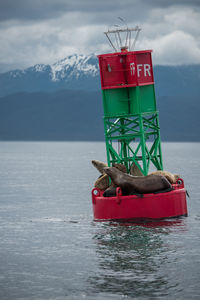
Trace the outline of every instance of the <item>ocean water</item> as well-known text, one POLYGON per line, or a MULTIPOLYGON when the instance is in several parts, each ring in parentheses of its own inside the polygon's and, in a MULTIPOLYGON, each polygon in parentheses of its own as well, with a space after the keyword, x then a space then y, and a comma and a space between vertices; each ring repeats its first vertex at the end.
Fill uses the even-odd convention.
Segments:
POLYGON ((200 143, 163 143, 162 147, 165 170, 181 174, 190 196, 187 200, 189 217, 171 219, 160 222, 122 224, 115 222, 93 222, 91 191, 94 182, 99 175, 90 162, 93 159, 105 161, 105 147, 104 143, 89 142, 85 143, 73 142, 0 142, 0 299, 71 299, 171 299, 200 299, 200 157, 200 143))

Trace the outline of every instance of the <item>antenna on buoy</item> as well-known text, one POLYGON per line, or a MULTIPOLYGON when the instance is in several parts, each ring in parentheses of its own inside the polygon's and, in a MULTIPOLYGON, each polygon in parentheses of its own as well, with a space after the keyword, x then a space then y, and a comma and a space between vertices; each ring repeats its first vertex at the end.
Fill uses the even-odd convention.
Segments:
POLYGON ((124 23, 126 27, 123 28, 122 26, 115 24, 114 27, 117 27, 117 29, 108 29, 108 31, 103 33, 106 35, 106 36, 111 46, 114 50, 115 52, 132 51, 134 50, 141 28, 140 29, 137 25, 135 28, 129 28, 123 18, 119 17, 118 18, 119 20, 124 23), (135 33, 135 35, 132 34, 135 33))

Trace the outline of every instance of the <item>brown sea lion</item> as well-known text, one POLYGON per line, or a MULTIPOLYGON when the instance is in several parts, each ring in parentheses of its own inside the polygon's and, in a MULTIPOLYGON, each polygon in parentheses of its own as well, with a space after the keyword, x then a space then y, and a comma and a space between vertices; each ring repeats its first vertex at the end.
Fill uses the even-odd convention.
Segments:
MULTIPOLYGON (((110 186, 104 191, 103 196, 106 197, 112 197, 116 196, 116 191, 117 187, 113 185, 110 186)), ((140 194, 134 191, 131 192, 131 193, 124 191, 123 195, 135 195, 139 197, 143 197, 143 194, 140 194)))
POLYGON ((167 171, 164 171, 158 170, 153 172, 152 172, 148 175, 158 175, 166 177, 167 179, 171 184, 176 183, 176 182, 180 177, 181 176, 177 174, 173 174, 167 171))
MULTIPOLYGON (((110 185, 109 176, 106 174, 105 173, 103 174, 103 168, 107 166, 105 163, 95 160, 93 160, 92 163, 103 175, 98 178, 95 183, 94 186, 102 190, 106 190, 110 185)), ((113 164, 116 168, 123 172, 126 172, 126 167, 122 164, 113 164)), ((113 187, 113 184, 112 185, 113 187)))
POLYGON ((96 160, 93 160, 91 161, 94 167, 102 174, 104 174, 104 173, 103 169, 108 166, 107 165, 107 164, 104 163, 100 161, 96 160))
POLYGON ((96 181, 94 185, 95 187, 100 189, 103 190, 107 189, 109 186, 110 185, 109 180, 109 176, 106 174, 102 175, 96 180, 96 181))
POLYGON ((116 187, 112 185, 110 186, 104 191, 103 196, 106 197, 111 197, 116 196, 116 187))
POLYGON ((114 167, 123 172, 123 173, 127 173, 126 167, 122 164, 116 163, 114 163, 113 166, 114 167))
POLYGON ((143 174, 135 163, 133 163, 130 169, 130 174, 134 176, 144 176, 144 174, 143 174))
POLYGON ((109 175, 111 179, 114 184, 122 189, 123 196, 124 195, 137 194, 141 194, 152 193, 160 191, 168 191, 172 190, 172 187, 168 180, 164 177, 159 175, 138 176, 134 176, 127 174, 126 174, 120 171, 114 167, 109 167, 111 168, 106 167, 108 168, 104 168, 104 172, 108 175, 109 175))
MULTIPOLYGON (((105 189, 103 196, 106 197, 111 197, 116 196, 116 190, 117 186, 114 186, 116 185, 112 182, 111 181, 111 185, 105 189)), ((113 166, 114 167, 123 172, 123 173, 127 173, 126 167, 122 164, 120 164, 114 163, 113 166)), ((108 177, 108 178, 110 177, 106 174, 108 177)))

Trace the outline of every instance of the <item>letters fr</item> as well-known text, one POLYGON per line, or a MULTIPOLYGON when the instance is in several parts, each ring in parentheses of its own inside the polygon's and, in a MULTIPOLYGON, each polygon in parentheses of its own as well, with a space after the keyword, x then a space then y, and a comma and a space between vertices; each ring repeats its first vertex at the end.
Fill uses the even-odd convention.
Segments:
MULTIPOLYGON (((151 68, 149 64, 137 64, 137 75, 139 78, 141 74, 143 71, 143 73, 145 77, 147 76, 151 76, 150 68, 151 68)), ((134 76, 135 74, 136 69, 135 67, 135 63, 133 62, 134 63, 130 63, 130 67, 131 75, 134 76)))

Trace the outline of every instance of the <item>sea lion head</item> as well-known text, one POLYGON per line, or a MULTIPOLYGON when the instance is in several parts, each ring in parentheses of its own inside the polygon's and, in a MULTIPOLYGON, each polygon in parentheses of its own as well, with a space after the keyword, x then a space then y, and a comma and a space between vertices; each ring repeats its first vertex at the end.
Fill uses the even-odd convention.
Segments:
POLYGON ((105 167, 103 170, 108 176, 112 178, 113 174, 117 171, 115 170, 119 171, 117 168, 113 167, 105 167))
POLYGON ((125 165, 117 163, 114 163, 113 166, 114 167, 123 172, 123 173, 127 173, 127 171, 125 165))
POLYGON ((107 165, 107 164, 104 163, 100 161, 96 160, 93 160, 91 161, 94 167, 102 174, 104 174, 103 169, 108 166, 107 165))
POLYGON ((121 181, 121 179, 124 175, 128 175, 124 173, 118 169, 114 167, 107 167, 103 169, 105 173, 109 176, 114 184, 118 186, 120 181, 121 181))

